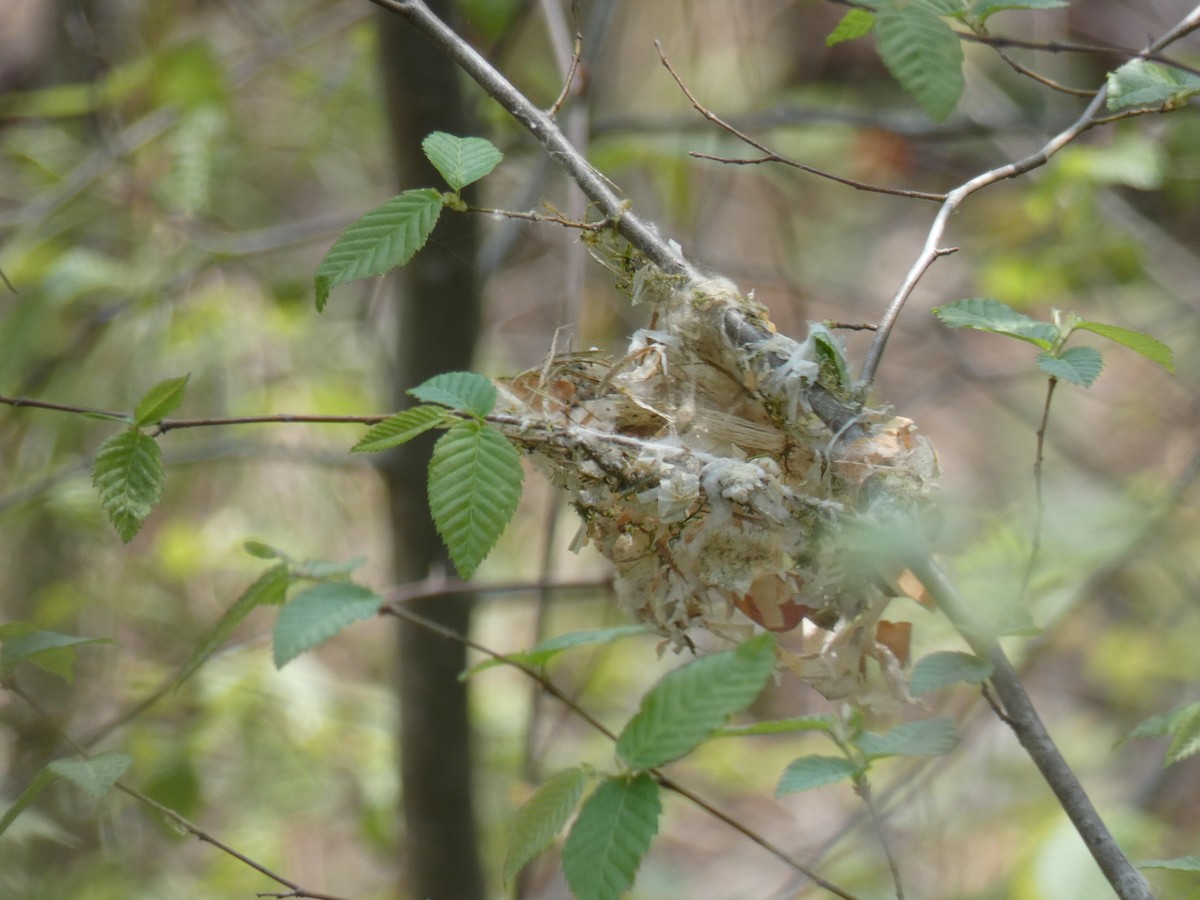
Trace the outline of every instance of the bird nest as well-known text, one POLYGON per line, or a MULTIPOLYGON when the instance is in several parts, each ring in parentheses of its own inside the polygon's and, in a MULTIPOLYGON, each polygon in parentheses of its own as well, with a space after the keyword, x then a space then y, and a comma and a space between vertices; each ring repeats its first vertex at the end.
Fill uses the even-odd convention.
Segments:
POLYGON ((583 521, 582 534, 616 567, 616 593, 624 610, 683 648, 696 628, 736 640, 757 625, 780 634, 780 661, 829 697, 863 697, 869 659, 875 659, 895 695, 906 650, 907 627, 881 621, 882 609, 898 592, 895 584, 851 536, 885 510, 887 522, 907 522, 922 509, 937 474, 936 455, 910 420, 859 406, 852 395, 840 340, 823 326, 813 325, 802 343, 777 333, 764 307, 723 279, 679 283, 666 279, 638 286, 656 304, 650 326, 633 334, 627 353, 617 359, 590 352, 552 355, 541 368, 501 381, 496 416, 512 441, 526 448, 555 485, 566 491, 583 521))

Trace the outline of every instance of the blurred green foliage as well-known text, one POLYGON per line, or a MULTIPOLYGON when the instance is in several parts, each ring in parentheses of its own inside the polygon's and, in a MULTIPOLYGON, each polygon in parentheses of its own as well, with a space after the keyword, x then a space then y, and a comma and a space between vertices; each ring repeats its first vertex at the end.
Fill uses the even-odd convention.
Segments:
MULTIPOLYGON (((1114 743, 1143 719, 1196 701, 1200 511, 1195 494, 1200 327, 1200 120, 1188 109, 1099 129, 1033 174, 976 197, 956 216, 950 238, 961 251, 933 268, 893 337, 877 390, 937 444, 945 471, 943 549, 967 593, 1009 630, 1040 632, 1019 647, 1026 679, 1056 736, 1135 856, 1162 858, 1194 851, 1196 759, 1162 769, 1166 740, 1114 743), (1047 440, 1045 532, 1025 604, 1017 604, 1032 518, 1031 462, 1045 384, 1022 349, 985 335, 945 332, 926 310, 961 297, 986 295, 1043 318, 1051 306, 1156 335, 1174 348, 1179 375, 1116 352, 1091 391, 1057 395, 1047 440)), ((386 413, 390 312, 372 281, 347 287, 319 322, 311 308, 311 275, 344 225, 392 195, 367 4, 176 5, 125 3, 90 43, 52 35, 20 89, 0 95, 0 268, 16 290, 0 286, 0 393, 127 413, 153 384, 192 372, 181 416, 386 413)), ((387 539, 380 485, 370 466, 348 452, 361 429, 291 425, 179 431, 164 437, 165 499, 127 549, 109 529, 89 480, 90 461, 113 424, 56 412, 0 407, 0 586, 4 621, 99 641, 75 648, 73 683, 28 664, 8 672, 71 737, 133 758, 125 779, 244 853, 308 887, 359 898, 394 896, 403 879, 387 625, 363 626, 277 672, 270 661, 271 610, 253 612, 190 681, 164 693, 213 625, 263 568, 239 548, 248 537, 321 559, 369 558, 358 580, 385 591, 387 539)), ((1034 91, 982 48, 967 48, 968 109, 932 131, 855 43, 823 47, 840 11, 753 3, 736 13, 714 5, 622 4, 589 66, 595 161, 694 258, 753 287, 786 332, 807 320, 874 321, 918 249, 933 212, 914 201, 863 193, 779 167, 720 166, 685 153, 747 154, 697 117, 662 72, 645 36, 655 33, 685 78, 721 115, 767 116, 754 132, 803 162, 862 180, 935 192, 1030 149, 1078 111, 1079 99, 1034 91)), ((967 898, 1096 896, 1076 838, 1013 739, 961 687, 931 694, 930 705, 959 716, 964 747, 938 765, 888 761, 874 784, 902 855, 929 863, 908 872, 913 896, 967 898)), ((63 780, 50 784, 0 839, 0 894, 31 899, 242 895, 275 886, 234 859, 189 839, 120 793, 95 803, 63 780)), ((679 765, 675 774, 864 898, 890 895, 888 868, 849 788, 830 787, 777 804, 770 796, 787 762, 817 744, 787 735, 716 743, 679 765)), ((536 732, 524 731, 535 702, 517 673, 494 667, 472 679, 490 872, 501 872, 507 824, 542 772, 612 761, 612 746, 540 700, 536 732)), ((670 798, 632 897, 788 896, 803 889, 789 872, 696 811, 670 798)), ((485 371, 538 366, 560 321, 564 255, 583 251, 543 226, 522 228, 493 275, 485 371)), ((680 661, 639 638, 575 650, 547 662, 549 674, 606 723, 626 722, 648 686, 680 661)), ((473 35, 538 102, 549 104, 560 85, 540 20, 519 3, 465 3, 473 35)), ((608 599, 554 603, 541 622, 531 593, 486 598, 477 637, 499 651, 527 648, 546 635, 625 624, 608 599)), ((531 484, 515 522, 477 578, 537 580, 541 542, 552 540, 552 570, 587 579, 601 572, 593 558, 564 553, 573 521, 546 535, 550 493, 531 484)), ((0 805, 7 807, 67 745, 48 723, 10 692, 0 708, 0 805)), ((494 205, 568 204, 568 193, 490 102, 479 102, 507 161, 490 179, 494 205)), ((644 325, 592 266, 575 324, 580 344, 620 348, 627 325, 644 325)), ((787 678, 757 704, 764 718, 839 710, 787 678)), ((913 603, 916 653, 962 649, 947 624, 913 603)), ((1076 56, 1029 60, 1076 84, 1101 84, 1104 69, 1076 56)), ((529 896, 552 895, 555 865, 534 863, 529 896)), ((1162 896, 1186 896, 1184 875, 1149 871, 1162 896)), ((1008 13, 990 24, 1022 31, 1024 14, 1008 13)))

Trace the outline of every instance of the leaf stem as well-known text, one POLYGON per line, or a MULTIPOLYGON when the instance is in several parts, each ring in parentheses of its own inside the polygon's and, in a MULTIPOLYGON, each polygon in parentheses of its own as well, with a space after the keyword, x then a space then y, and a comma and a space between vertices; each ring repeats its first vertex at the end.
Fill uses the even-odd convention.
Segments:
POLYGON ((1050 375, 1041 419, 1036 434, 1036 450, 1033 471, 1035 494, 1035 508, 1030 550, 1018 595, 1023 603, 1026 599, 1029 587, 1041 546, 1045 510, 1043 488, 1043 470, 1045 438, 1052 400, 1058 381, 1056 377, 1050 375))
POLYGON ((899 866, 887 835, 887 830, 879 815, 870 786, 869 779, 865 772, 854 779, 854 788, 864 803, 873 823, 889 866, 895 888, 895 895, 898 900, 904 900, 904 894, 899 866))

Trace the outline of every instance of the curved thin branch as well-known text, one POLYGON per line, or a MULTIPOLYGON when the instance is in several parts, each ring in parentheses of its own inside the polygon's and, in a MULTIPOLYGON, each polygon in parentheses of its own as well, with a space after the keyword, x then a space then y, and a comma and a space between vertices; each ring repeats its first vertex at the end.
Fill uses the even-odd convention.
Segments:
POLYGON ((719 157, 697 152, 690 152, 689 156, 730 164, 748 165, 777 162, 864 192, 879 193, 902 197, 940 202, 946 199, 944 195, 911 190, 889 188, 858 181, 834 174, 808 165, 781 155, 737 128, 701 104, 682 79, 667 58, 660 42, 656 40, 654 44, 662 64, 695 109, 706 119, 741 141, 765 154, 762 158, 744 159, 719 157))
POLYGON ((592 166, 566 138, 552 118, 538 108, 473 48, 432 13, 422 0, 370 0, 375 4, 402 17, 423 34, 456 63, 514 118, 519 122, 601 210, 606 217, 614 221, 617 232, 665 273, 693 278, 699 274, 684 258, 680 249, 630 210, 628 202, 620 197, 607 179, 592 166))
MULTIPOLYGON (((121 781, 117 781, 114 786, 137 801, 156 810, 178 827, 202 841, 211 845, 275 882, 289 889, 286 893, 261 893, 257 896, 309 898, 309 900, 345 900, 335 895, 310 891, 297 883, 275 872, 263 864, 232 847, 205 829, 193 823, 175 810, 158 802, 121 781)), ((91 755, 85 745, 76 740, 58 725, 48 711, 13 679, 4 680, 3 687, 22 700, 57 733, 62 742, 83 759, 90 759, 91 755)))
MULTIPOLYGON (((936 259, 946 251, 939 246, 950 217, 965 200, 974 193, 1000 181, 1017 177, 1043 165, 1064 147, 1092 128, 1107 121, 1096 116, 1106 102, 1107 86, 1099 90, 1075 122, 1055 136, 1036 152, 1020 160, 981 173, 948 193, 931 226, 923 247, 882 317, 874 339, 869 349, 859 381, 859 388, 864 395, 873 382, 889 335, 905 304, 921 278, 936 259)), ((1200 6, 1197 6, 1175 26, 1137 55, 1147 59, 1166 46, 1200 27, 1200 6)))
MULTIPOLYGON (((412 611, 402 602, 391 600, 381 606, 380 613, 404 619, 424 627, 433 633, 471 648, 498 662, 514 667, 535 681, 548 693, 564 704, 591 726, 614 743, 617 739, 617 735, 580 705, 540 671, 518 660, 500 653, 412 611)), ((750 828, 712 805, 661 771, 653 769, 651 773, 661 786, 687 799, 704 811, 738 831, 790 867, 803 874, 828 892, 845 900, 855 900, 855 896, 824 879, 750 828)))

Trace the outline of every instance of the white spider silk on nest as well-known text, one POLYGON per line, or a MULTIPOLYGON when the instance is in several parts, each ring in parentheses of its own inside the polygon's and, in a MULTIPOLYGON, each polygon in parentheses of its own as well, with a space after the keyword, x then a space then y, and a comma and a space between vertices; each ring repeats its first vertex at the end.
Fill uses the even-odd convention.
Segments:
POLYGON ((846 539, 846 525, 881 507, 913 513, 921 508, 937 474, 936 456, 910 420, 854 406, 844 385, 845 367, 836 338, 818 325, 802 343, 776 333, 764 307, 721 278, 679 286, 644 278, 636 283, 641 296, 657 295, 654 321, 633 335, 627 353, 617 360, 587 353, 552 356, 544 366, 500 383, 499 417, 517 423, 508 429, 511 440, 527 448, 555 484, 567 491, 584 521, 587 536, 615 566, 618 598, 630 615, 658 629, 679 647, 688 645, 687 630, 699 628, 736 638, 756 624, 781 633, 781 661, 830 697, 866 696, 864 657, 875 658, 890 685, 900 667, 879 618, 890 594, 880 588, 879 573, 858 562, 846 539))

